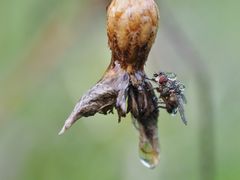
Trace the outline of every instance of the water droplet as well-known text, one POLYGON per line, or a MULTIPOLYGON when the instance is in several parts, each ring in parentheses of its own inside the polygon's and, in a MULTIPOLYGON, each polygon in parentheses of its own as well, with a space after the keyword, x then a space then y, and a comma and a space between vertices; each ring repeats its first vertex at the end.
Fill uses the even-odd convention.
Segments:
POLYGON ((158 149, 153 149, 153 148, 149 142, 150 141, 146 141, 143 145, 142 144, 140 148, 139 146, 139 155, 141 163, 146 167, 152 169, 156 167, 158 165, 159 161, 159 156, 158 149))

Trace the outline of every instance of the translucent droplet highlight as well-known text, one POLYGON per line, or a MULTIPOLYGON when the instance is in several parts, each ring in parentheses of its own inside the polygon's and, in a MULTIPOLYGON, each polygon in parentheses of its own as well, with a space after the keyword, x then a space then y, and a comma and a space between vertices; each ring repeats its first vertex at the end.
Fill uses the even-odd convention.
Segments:
POLYGON ((158 149, 154 149, 150 143, 149 141, 145 141, 144 143, 139 145, 139 155, 141 163, 146 167, 151 169, 155 168, 158 165, 159 161, 159 156, 158 149))

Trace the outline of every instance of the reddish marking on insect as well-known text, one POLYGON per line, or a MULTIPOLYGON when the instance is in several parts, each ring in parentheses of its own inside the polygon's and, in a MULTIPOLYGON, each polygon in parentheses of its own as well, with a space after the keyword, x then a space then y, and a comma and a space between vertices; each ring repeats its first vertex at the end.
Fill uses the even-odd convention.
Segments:
POLYGON ((184 124, 188 124, 185 117, 184 108, 183 104, 186 104, 186 99, 184 95, 184 90, 185 86, 179 81, 177 80, 176 75, 177 74, 172 73, 160 72, 154 74, 154 78, 150 79, 156 83, 157 83, 158 87, 156 88, 155 88, 159 94, 159 100, 160 108, 164 108, 169 114, 173 114, 174 116, 178 111, 184 124))
POLYGON ((159 79, 158 83, 159 81, 159 84, 163 84, 167 82, 168 80, 166 76, 162 75, 160 75, 159 79))

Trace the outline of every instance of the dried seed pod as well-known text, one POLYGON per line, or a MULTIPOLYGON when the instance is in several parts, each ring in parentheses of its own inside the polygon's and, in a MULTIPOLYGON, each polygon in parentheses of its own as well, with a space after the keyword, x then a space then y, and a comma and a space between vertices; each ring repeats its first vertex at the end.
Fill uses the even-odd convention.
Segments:
POLYGON ((159 15, 157 6, 153 0, 113 0, 109 6, 107 12, 107 25, 108 43, 112 52, 112 63, 118 60, 122 68, 127 69, 130 74, 133 71, 142 70, 147 59, 149 52, 156 37, 158 27, 159 15))

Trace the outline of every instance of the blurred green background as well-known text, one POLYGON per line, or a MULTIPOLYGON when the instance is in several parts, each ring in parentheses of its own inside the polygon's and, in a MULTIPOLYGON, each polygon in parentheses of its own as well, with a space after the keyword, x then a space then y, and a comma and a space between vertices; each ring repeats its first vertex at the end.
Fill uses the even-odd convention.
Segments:
POLYGON ((189 124, 186 128, 181 122, 179 116, 173 117, 162 111, 159 120, 159 133, 161 148, 161 160, 159 166, 153 170, 146 169, 138 160, 138 133, 133 127, 129 116, 118 125, 116 114, 107 116, 99 115, 81 120, 66 133, 62 137, 57 135, 65 120, 81 95, 98 81, 105 70, 110 60, 110 52, 107 46, 106 23, 106 13, 105 8, 109 1, 99 0, 0 0, 0 7, 0 180, 50 180, 72 179, 92 180, 96 179, 107 180, 143 180, 147 179, 178 180, 226 180, 235 180, 240 179, 240 163, 239 122, 240 88, 239 77, 240 55, 239 51, 240 33, 239 13, 240 1, 235 0, 223 1, 162 0, 158 2, 161 12, 161 23, 157 39, 146 66, 146 70, 149 75, 160 70, 177 72, 178 76, 187 86, 186 92, 188 100, 186 111, 189 124))

